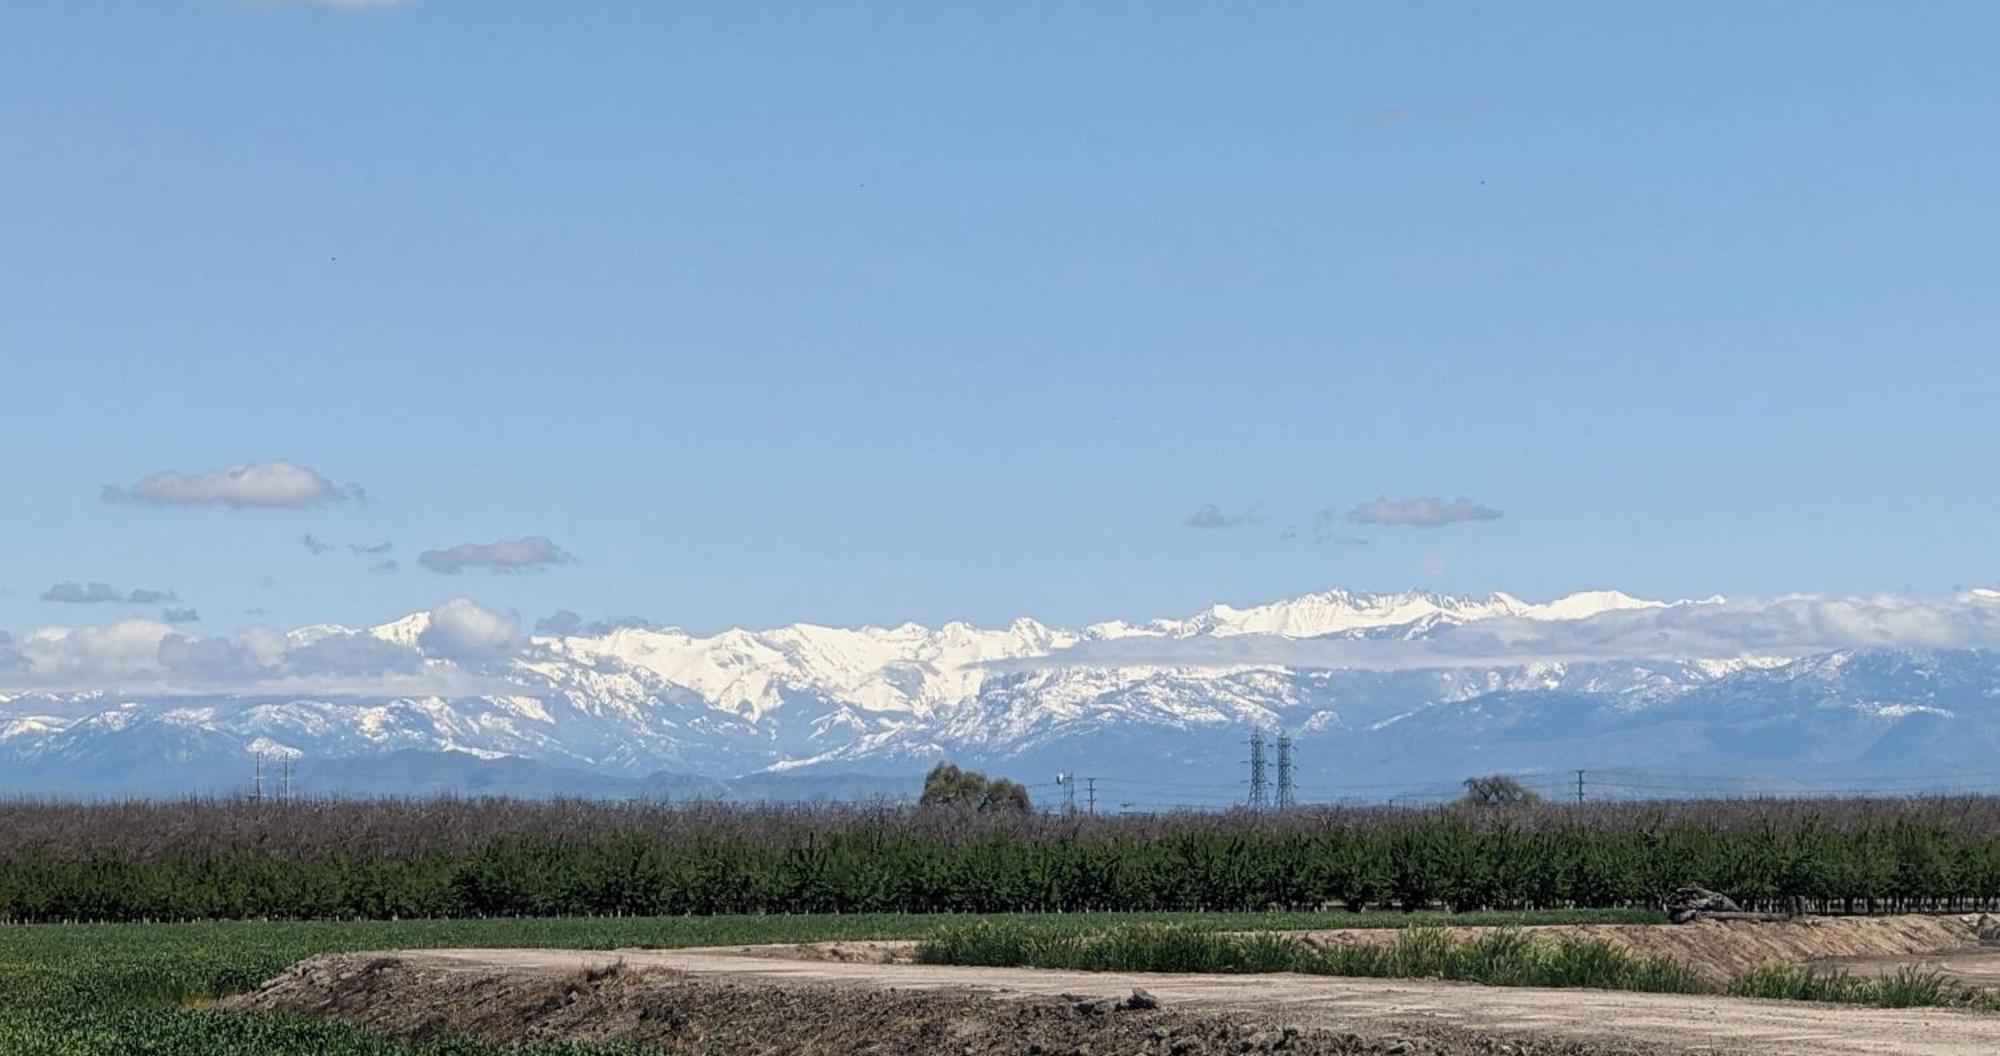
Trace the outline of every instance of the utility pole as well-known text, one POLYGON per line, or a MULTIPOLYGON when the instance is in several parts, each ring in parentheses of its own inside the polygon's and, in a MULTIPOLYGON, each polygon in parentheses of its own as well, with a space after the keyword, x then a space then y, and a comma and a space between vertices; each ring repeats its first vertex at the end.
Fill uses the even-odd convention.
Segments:
POLYGON ((1094 818, 1096 814, 1095 808, 1097 797, 1095 785, 1097 779, 1093 777, 1086 777, 1087 801, 1087 809, 1089 816, 1094 818))
POLYGON ((1575 770, 1577 780, 1576 791, 1576 802, 1580 805, 1584 803, 1585 799, 1585 775, 1586 771, 1582 769, 1575 770))
POLYGON ((259 803, 263 802, 263 756, 261 752, 253 754, 253 779, 252 800, 259 803))
POLYGON ((1075 776, 1068 772, 1059 772, 1056 778, 1056 783, 1063 789, 1063 813, 1066 817, 1075 815, 1075 776))
POLYGON ((1288 734, 1281 732, 1277 740, 1278 755, 1277 766, 1278 789, 1277 794, 1277 805, 1280 810, 1287 810, 1295 806, 1295 796, 1292 753, 1293 742, 1288 734))
POLYGON ((284 756, 282 763, 282 770, 280 802, 289 803, 292 799, 292 760, 291 756, 284 756))
POLYGON ((1249 738, 1250 756, 1250 788, 1248 805, 1251 809, 1260 810, 1266 808, 1269 802, 1266 755, 1266 740, 1262 730, 1255 730, 1249 738))

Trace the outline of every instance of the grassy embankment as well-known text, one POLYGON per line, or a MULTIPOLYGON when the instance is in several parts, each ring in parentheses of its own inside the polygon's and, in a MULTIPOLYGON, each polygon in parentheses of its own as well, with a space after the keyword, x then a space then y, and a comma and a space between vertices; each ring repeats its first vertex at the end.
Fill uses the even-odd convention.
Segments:
POLYGON ((2000 1012, 2000 999, 1929 972, 1906 969, 1884 978, 1862 978, 1842 972, 1796 967, 1773 967, 1746 973, 1719 990, 1669 959, 1633 957, 1601 941, 1571 938, 1547 942, 1510 927, 1473 939, 1455 939, 1439 928, 1408 928, 1390 943, 1316 947, 1292 936, 1266 933, 1226 934, 1169 923, 1122 923, 1099 931, 1071 928, 1049 929, 1008 919, 953 923, 934 932, 919 945, 916 957, 926 963, 1107 971, 1229 973, 1295 972, 1336 976, 1445 979, 1501 986, 1570 987, 1673 993, 1722 993, 1730 996, 1835 1002, 1887 1007, 1951 1007, 2000 1012))

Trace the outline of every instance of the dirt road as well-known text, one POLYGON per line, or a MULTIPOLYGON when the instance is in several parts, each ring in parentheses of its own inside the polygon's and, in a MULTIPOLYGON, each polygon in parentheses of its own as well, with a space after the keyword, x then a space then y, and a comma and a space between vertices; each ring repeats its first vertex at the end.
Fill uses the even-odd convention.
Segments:
POLYGON ((2000 1052, 2000 1016, 1937 1010, 1886 1010, 1694 996, 1491 987, 1430 981, 1354 979, 1293 975, 1232 976, 1077 972, 863 963, 775 958, 740 949, 590 952, 521 949, 412 951, 389 955, 412 966, 461 972, 543 975, 572 974, 621 962, 632 970, 667 969, 698 980, 757 986, 863 988, 970 993, 1001 1000, 1068 995, 1120 995, 1142 986, 1171 1009, 1230 1011, 1310 1025, 1387 1029, 1415 1021, 1491 1035, 1648 1044, 1672 1051, 1745 1053, 1780 1056, 1979 1056, 2000 1052))

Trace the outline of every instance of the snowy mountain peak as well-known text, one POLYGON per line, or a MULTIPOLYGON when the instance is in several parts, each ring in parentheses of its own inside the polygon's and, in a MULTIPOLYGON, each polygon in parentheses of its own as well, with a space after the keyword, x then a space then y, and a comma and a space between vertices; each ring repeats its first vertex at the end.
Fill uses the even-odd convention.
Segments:
POLYGON ((367 633, 379 639, 409 648, 417 648, 422 635, 430 626, 432 615, 428 612, 420 612, 371 628, 367 633))
POLYGON ((1541 605, 1500 591, 1482 598, 1413 590, 1394 594, 1358 593, 1337 589, 1242 609, 1221 603, 1185 620, 1165 620, 1136 625, 1119 622, 1097 624, 1087 630, 1087 636, 1100 639, 1152 634, 1174 637, 1253 635, 1273 635, 1290 638, 1311 638, 1406 625, 1456 623, 1499 617, 1545 620, 1577 620, 1616 610, 1662 607, 1669 603, 1636 598, 1615 590, 1583 591, 1541 605))

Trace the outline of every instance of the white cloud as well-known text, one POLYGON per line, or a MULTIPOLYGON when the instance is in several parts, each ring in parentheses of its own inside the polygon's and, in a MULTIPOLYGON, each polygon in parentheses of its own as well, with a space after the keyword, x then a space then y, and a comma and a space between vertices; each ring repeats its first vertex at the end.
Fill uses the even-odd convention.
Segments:
POLYGON ((519 621, 516 616, 487 609, 468 599, 458 597, 431 609, 428 626, 419 634, 418 643, 427 654, 440 658, 463 661, 479 661, 499 658, 511 652, 519 640, 519 621))
POLYGON ((1501 511, 1462 497, 1448 502, 1436 497, 1423 497, 1400 500, 1381 498, 1358 505, 1346 513, 1347 521, 1358 524, 1406 527, 1434 528, 1460 522, 1498 520, 1504 515, 1501 511))
POLYGON ((101 496, 104 501, 159 506, 223 506, 231 508, 300 509, 363 498, 363 490, 356 485, 336 485, 314 470, 282 460, 254 463, 239 463, 218 470, 187 474, 167 470, 150 474, 126 488, 105 485, 101 496))
POLYGON ((467 543, 440 550, 426 550, 419 554, 418 562, 426 568, 445 574, 455 574, 467 568, 486 568, 498 571, 513 571, 570 562, 572 557, 544 536, 529 536, 518 539, 482 544, 467 543))
MULTIPOLYGON (((128 619, 101 626, 43 628, 15 641, 0 634, 0 688, 60 692, 102 692, 189 695, 309 694, 331 696, 427 696, 509 691, 518 687, 470 670, 463 663, 428 660, 420 649, 360 632, 316 630, 296 637, 260 626, 229 636, 198 637, 164 620, 128 619)), ((424 644, 460 659, 491 659, 506 655, 514 636, 493 628, 511 626, 511 620, 469 604, 449 602, 433 611, 433 633, 424 644)))
POLYGON ((76 628, 44 628, 31 633, 20 642, 19 649, 27 659, 30 672, 39 680, 54 683, 77 681, 96 685, 160 674, 160 645, 167 639, 179 635, 173 627, 163 622, 147 619, 127 619, 107 625, 76 628))

